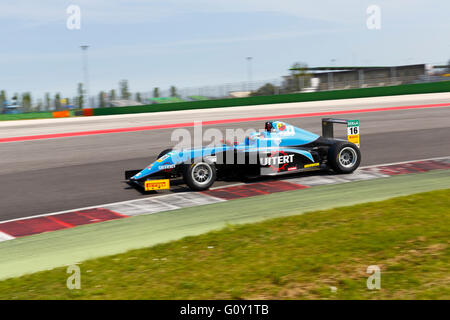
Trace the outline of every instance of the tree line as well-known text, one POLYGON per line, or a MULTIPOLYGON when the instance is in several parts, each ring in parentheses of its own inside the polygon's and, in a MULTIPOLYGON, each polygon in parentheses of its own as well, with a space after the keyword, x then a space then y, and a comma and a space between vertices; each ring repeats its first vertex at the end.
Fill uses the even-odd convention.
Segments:
MULTIPOLYGON (((44 94, 44 98, 38 98, 34 102, 30 92, 16 93, 9 97, 5 90, 0 90, 0 110, 8 104, 14 104, 20 106, 24 112, 36 112, 54 110, 64 110, 70 107, 75 108, 80 108, 92 106, 90 101, 86 101, 86 90, 84 87, 83 83, 77 83, 77 95, 71 98, 67 96, 63 98, 59 92, 52 94, 48 92, 44 94)), ((119 82, 119 90, 112 89, 107 92, 105 91, 100 91, 97 95, 97 103, 98 107, 108 107, 110 102, 116 100, 128 100, 133 99, 139 102, 144 102, 140 92, 135 93, 133 98, 133 96, 129 89, 128 81, 124 79, 119 82)), ((178 97, 177 88, 174 86, 170 86, 170 97, 178 97)), ((160 98, 160 89, 156 87, 151 91, 154 98, 160 98)))

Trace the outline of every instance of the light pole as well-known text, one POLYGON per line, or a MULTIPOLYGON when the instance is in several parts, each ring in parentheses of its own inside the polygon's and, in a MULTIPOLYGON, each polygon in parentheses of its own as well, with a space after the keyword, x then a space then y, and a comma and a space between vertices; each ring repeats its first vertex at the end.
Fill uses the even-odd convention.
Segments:
POLYGON ((85 92, 85 105, 88 106, 89 104, 89 83, 88 66, 88 62, 87 49, 90 47, 87 45, 81 45, 82 52, 83 58, 83 69, 85 92))
MULTIPOLYGON (((328 77, 328 90, 333 89, 334 89, 334 83, 333 74, 333 70, 329 70, 328 77)), ((333 68, 335 65, 336 59, 331 59, 330 63, 333 68)))
POLYGON ((251 92, 252 90, 252 59, 254 58, 250 57, 246 57, 246 59, 248 62, 248 76, 249 88, 251 92))

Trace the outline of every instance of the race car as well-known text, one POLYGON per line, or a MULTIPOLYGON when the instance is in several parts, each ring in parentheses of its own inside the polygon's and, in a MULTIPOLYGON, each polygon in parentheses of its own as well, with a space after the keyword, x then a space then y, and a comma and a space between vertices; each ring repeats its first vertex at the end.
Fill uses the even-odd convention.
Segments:
POLYGON ((181 149, 166 149, 159 154, 157 160, 144 169, 125 171, 125 178, 129 184, 140 187, 146 191, 170 189, 170 181, 182 177, 191 190, 199 191, 206 190, 212 186, 216 180, 233 177, 252 178, 264 176, 273 176, 318 170, 332 170, 337 173, 343 174, 350 173, 357 169, 361 161, 361 154, 359 148, 359 120, 352 120, 325 118, 322 122, 322 137, 316 134, 280 121, 270 121, 266 122, 263 130, 249 134, 242 143, 223 143, 219 145, 208 147, 181 149), (347 140, 334 138, 333 124, 347 124, 347 140))

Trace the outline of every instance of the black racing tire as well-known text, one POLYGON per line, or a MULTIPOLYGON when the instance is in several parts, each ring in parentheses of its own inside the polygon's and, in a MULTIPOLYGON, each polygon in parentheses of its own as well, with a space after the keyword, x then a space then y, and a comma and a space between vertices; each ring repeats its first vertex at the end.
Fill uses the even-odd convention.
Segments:
POLYGON ((172 148, 168 148, 170 149, 166 149, 161 152, 158 156, 157 159, 161 158, 163 156, 168 153, 172 151, 172 148))
POLYGON ((185 164, 183 168, 183 177, 184 181, 192 190, 197 191, 201 191, 209 189, 217 179, 217 175, 215 166, 213 163, 209 163, 205 161, 198 161, 191 164, 185 164), (201 179, 205 179, 204 181, 200 181, 201 179))
POLYGON ((328 161, 330 168, 337 173, 341 173, 346 174, 351 173, 356 170, 359 166, 361 161, 361 153, 359 149, 355 144, 349 142, 339 141, 333 145, 329 148, 328 155, 328 161))

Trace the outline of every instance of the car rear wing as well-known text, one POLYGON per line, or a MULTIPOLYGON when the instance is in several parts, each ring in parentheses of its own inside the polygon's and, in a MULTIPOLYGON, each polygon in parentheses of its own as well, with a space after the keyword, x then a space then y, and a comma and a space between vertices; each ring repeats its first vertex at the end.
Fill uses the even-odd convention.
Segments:
POLYGON ((335 123, 339 124, 343 124, 347 125, 347 138, 349 142, 353 143, 359 147, 360 147, 360 139, 359 120, 333 119, 335 118, 322 118, 322 136, 325 138, 334 138, 334 125, 335 123))

